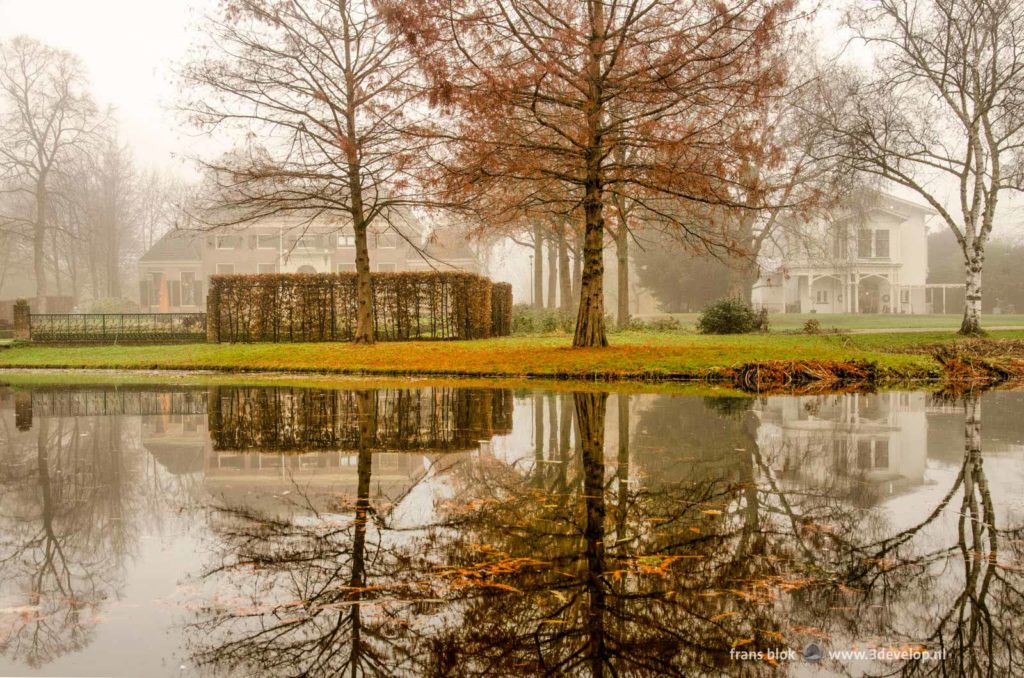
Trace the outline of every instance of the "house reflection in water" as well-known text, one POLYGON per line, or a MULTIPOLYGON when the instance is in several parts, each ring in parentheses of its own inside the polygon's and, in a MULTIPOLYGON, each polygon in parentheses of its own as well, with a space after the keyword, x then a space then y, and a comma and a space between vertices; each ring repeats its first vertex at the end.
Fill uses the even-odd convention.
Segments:
POLYGON ((373 500, 383 503, 397 500, 441 458, 452 460, 454 453, 478 452, 495 436, 511 432, 512 392, 496 389, 429 388, 346 391, 283 387, 215 387, 204 393, 205 414, 175 412, 172 402, 142 420, 142 443, 172 474, 201 473, 205 489, 227 500, 265 509, 278 498, 299 487, 305 496, 354 495, 358 484, 359 450, 372 455, 373 500))
POLYGON ((767 397, 759 400, 754 409, 760 420, 757 438, 762 455, 778 478, 821 488, 827 487, 839 498, 851 499, 865 506, 923 484, 927 457, 929 398, 926 393, 887 392, 883 393, 791 397, 767 397))

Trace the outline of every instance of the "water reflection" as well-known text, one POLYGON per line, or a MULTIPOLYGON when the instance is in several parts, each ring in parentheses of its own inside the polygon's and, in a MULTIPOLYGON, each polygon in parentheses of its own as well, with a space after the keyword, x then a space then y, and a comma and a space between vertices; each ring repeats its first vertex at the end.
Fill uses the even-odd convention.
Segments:
MULTIPOLYGON (((102 643, 95 630, 150 548, 140 536, 173 514, 188 525, 190 556, 173 561, 175 616, 166 629, 195 674, 284 675, 767 675, 779 671, 764 655, 820 643, 827 650, 924 648, 945 654, 941 660, 826 656, 815 670, 838 675, 1015 675, 1021 672, 1024 517, 1019 493, 1024 472, 1024 428, 1012 414, 1022 403, 1020 393, 995 393, 952 400, 917 392, 747 399, 438 388, 346 391, 218 386, 204 389, 44 389, 0 392, 2 432, 0 668, 48 665, 67 652, 79 656, 83 674, 102 643)), ((808 667, 800 657, 779 666, 797 673, 808 667)))

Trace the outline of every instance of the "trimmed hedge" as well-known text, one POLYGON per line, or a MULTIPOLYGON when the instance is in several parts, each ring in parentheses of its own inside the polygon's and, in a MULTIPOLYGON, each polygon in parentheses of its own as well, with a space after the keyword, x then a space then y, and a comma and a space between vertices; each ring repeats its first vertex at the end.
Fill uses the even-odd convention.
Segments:
MULTIPOLYGON (((353 338, 356 322, 356 273, 351 273, 313 274, 216 275, 211 277, 207 303, 207 337, 209 342, 275 342, 348 341, 353 338)), ((374 333, 377 340, 442 339, 475 339, 509 334, 503 323, 497 323, 492 304, 492 296, 499 296, 503 305, 512 288, 493 294, 491 289, 499 287, 483 276, 458 272, 371 273, 373 292, 374 333)))

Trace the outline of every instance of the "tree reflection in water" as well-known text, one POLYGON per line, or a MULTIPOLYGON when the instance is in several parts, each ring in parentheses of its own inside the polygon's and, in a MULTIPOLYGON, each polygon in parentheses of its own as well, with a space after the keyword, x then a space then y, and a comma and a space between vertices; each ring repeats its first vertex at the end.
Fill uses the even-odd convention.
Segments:
MULTIPOLYGON (((965 398, 966 448, 962 466, 931 507, 914 506, 921 519, 907 526, 875 505, 880 497, 846 471, 816 476, 794 472, 792 440, 768 445, 760 402, 744 398, 677 398, 577 393, 529 395, 526 411, 538 416, 530 450, 496 451, 478 441, 511 431, 511 392, 497 390, 331 391, 215 387, 210 390, 211 455, 305 452, 353 451, 356 478, 348 497, 298 496, 292 516, 239 504, 212 509, 211 557, 189 646, 203 667, 264 675, 724 675, 770 675, 776 670, 768 664, 733 662, 729 650, 801 649, 812 638, 832 647, 920 644, 946 650, 945 662, 848 665, 826 660, 823 668, 843 674, 1021 675, 1022 528, 999 523, 981 448, 979 397, 965 398), (409 450, 432 463, 396 501, 381 496, 381 454, 409 450)), ((147 476, 119 454, 123 432, 118 418, 48 418, 21 408, 16 420, 31 432, 8 432, 0 476, 4 605, 13 591, 30 614, 5 629, 0 650, 38 666, 87 642, 97 606, 117 592, 149 494, 137 491, 147 476)), ((846 430, 821 414, 815 425, 825 440, 846 430)), ((825 409, 825 398, 806 404, 809 412, 825 409)))
POLYGON ((60 656, 83 647, 91 638, 102 604, 119 589, 124 564, 135 544, 137 523, 129 517, 140 509, 135 488, 141 470, 123 455, 123 421, 118 417, 51 418, 31 416, 31 408, 21 407, 16 420, 21 431, 14 431, 7 418, 1 418, 4 454, 0 468, 0 607, 6 608, 0 619, 0 653, 37 668, 60 656))

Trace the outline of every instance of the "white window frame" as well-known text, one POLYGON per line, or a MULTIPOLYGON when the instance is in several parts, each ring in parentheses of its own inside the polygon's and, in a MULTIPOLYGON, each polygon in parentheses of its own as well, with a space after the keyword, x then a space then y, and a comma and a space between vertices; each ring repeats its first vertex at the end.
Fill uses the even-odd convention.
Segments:
POLYGON ((393 262, 379 262, 377 265, 377 272, 385 273, 386 272, 397 272, 397 264, 393 262), (386 269, 383 267, 391 267, 386 269))
POLYGON ((234 270, 234 264, 230 263, 217 263, 215 269, 217 275, 233 275, 235 271, 234 270), (228 267, 232 270, 230 272, 226 272, 222 271, 222 267, 228 267))
POLYGON ((816 291, 815 304, 828 304, 828 290, 824 289, 818 289, 816 291))
POLYGON ((336 266, 336 272, 341 273, 352 273, 356 272, 356 263, 338 263, 336 266))
POLYGON ((257 263, 257 273, 259 274, 278 273, 278 263, 257 263), (261 270, 266 267, 271 267, 271 270, 261 270))
POLYGON ((229 247, 222 245, 222 241, 233 242, 232 240, 226 240, 229 239, 234 238, 234 236, 228 235, 216 235, 215 238, 215 246, 217 250, 223 250, 228 251, 237 249, 237 247, 233 245, 229 247))
POLYGON ((346 249, 355 248, 355 234, 353 233, 341 232, 337 234, 337 247, 341 249, 346 249))

